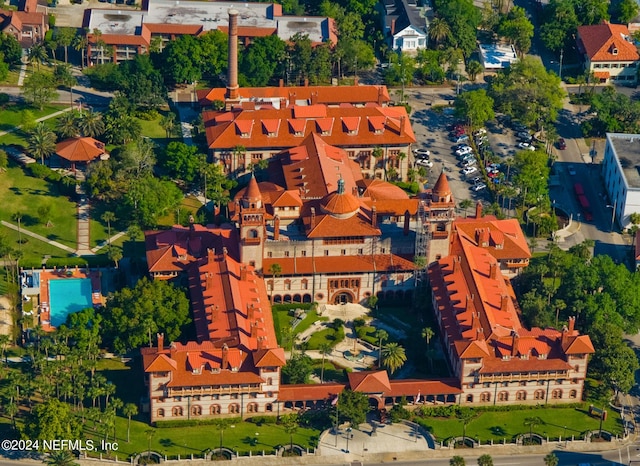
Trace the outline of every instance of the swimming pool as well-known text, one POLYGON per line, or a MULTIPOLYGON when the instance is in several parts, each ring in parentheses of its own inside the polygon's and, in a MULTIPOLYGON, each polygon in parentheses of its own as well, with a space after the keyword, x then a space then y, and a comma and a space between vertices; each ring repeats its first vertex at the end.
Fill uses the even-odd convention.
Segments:
POLYGON ((52 326, 57 327, 61 324, 65 323, 68 314, 92 307, 92 287, 90 278, 69 278, 65 279, 49 280, 50 315, 52 326))

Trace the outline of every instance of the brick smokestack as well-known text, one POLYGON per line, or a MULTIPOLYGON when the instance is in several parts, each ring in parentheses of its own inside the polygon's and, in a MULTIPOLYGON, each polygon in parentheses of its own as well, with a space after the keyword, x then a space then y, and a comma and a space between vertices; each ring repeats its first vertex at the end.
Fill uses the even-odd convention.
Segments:
POLYGON ((229 349, 226 343, 225 343, 222 348, 221 361, 221 368, 222 370, 227 369, 228 363, 228 353, 229 349))
POLYGON ((519 336, 517 332, 513 331, 512 334, 512 349, 511 356, 515 358, 518 354, 519 348, 519 336))
POLYGON ((164 333, 157 333, 157 342, 158 350, 159 352, 163 350, 164 348, 164 333))
POLYGON ((377 223, 377 209, 375 205, 371 207, 371 225, 374 227, 376 227, 377 223))
POLYGON ((277 241, 279 240, 280 230, 280 221, 279 216, 276 215, 274 219, 274 233, 273 238, 276 242, 277 241))
POLYGON ((230 9, 228 12, 229 16, 229 31, 228 54, 228 68, 227 99, 235 100, 238 99, 238 16, 238 11, 234 9, 230 9))
POLYGON ((476 219, 480 219, 482 216, 482 214, 483 206, 481 201, 478 201, 476 204, 475 217, 476 219))

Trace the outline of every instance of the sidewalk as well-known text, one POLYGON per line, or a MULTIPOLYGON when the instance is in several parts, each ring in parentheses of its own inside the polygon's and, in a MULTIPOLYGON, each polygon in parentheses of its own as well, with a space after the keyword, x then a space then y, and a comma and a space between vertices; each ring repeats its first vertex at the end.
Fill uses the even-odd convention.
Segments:
POLYGON ((43 236, 24 229, 23 227, 19 229, 17 225, 4 221, 0 221, 0 225, 1 224, 6 227, 16 231, 20 231, 20 233, 47 243, 55 247, 63 250, 69 253, 74 254, 76 253, 76 250, 64 245, 60 243, 49 239, 43 236))
MULTIPOLYGON (((45 116, 40 118, 36 119, 36 122, 39 122, 44 121, 51 118, 54 118, 63 114, 74 109, 70 108, 70 107, 45 116)), ((0 136, 3 136, 7 134, 12 133, 21 128, 21 125, 20 125, 6 131, 0 131, 0 136)))

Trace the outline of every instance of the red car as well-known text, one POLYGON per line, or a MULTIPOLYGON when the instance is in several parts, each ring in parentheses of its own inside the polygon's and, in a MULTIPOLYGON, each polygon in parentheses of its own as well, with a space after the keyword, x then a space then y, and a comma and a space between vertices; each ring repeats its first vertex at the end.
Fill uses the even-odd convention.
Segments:
POLYGON ((564 139, 563 138, 559 138, 557 144, 558 148, 561 150, 565 150, 566 148, 566 143, 564 139))

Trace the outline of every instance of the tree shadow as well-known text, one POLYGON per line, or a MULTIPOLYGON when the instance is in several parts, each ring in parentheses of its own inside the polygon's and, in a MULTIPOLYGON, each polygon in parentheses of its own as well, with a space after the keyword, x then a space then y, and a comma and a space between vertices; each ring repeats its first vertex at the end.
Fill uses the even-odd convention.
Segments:
POLYGON ((174 441, 172 439, 166 438, 164 438, 159 440, 160 445, 161 445, 166 448, 168 448, 176 445, 174 441))
POLYGON ((247 436, 241 440, 242 442, 243 443, 248 445, 252 447, 254 447, 260 443, 257 437, 247 436))
POLYGON ((506 432, 504 428, 500 426, 494 426, 489 428, 490 432, 495 436, 500 437, 504 437, 506 436, 506 432))

